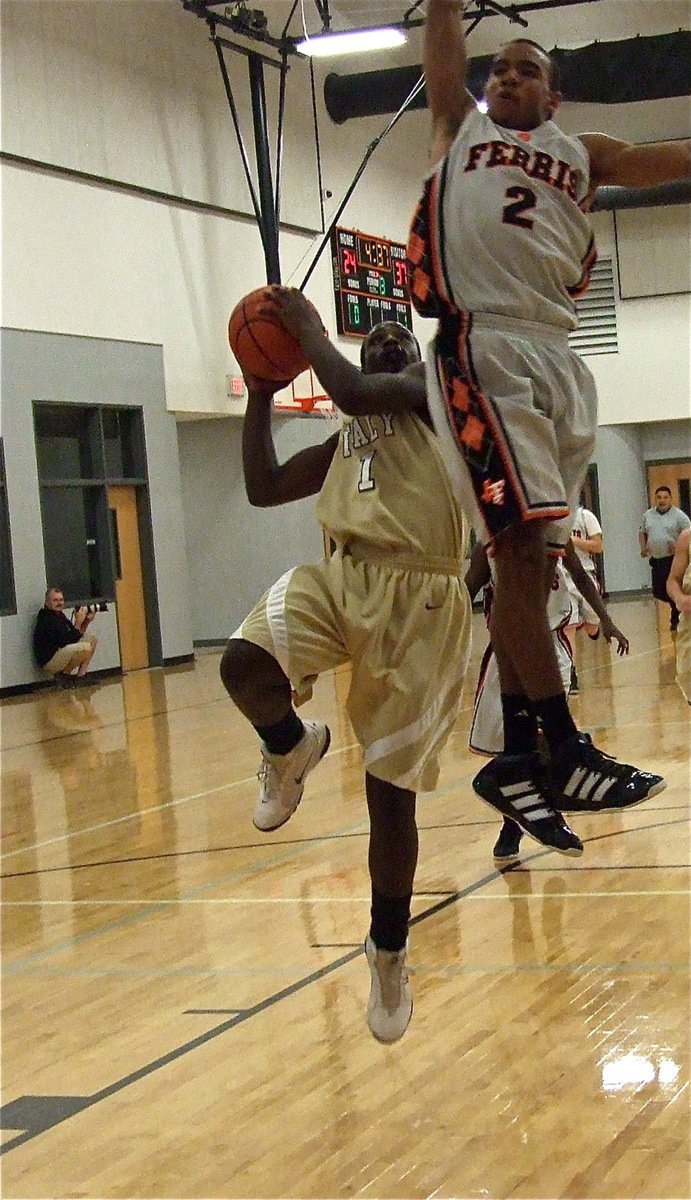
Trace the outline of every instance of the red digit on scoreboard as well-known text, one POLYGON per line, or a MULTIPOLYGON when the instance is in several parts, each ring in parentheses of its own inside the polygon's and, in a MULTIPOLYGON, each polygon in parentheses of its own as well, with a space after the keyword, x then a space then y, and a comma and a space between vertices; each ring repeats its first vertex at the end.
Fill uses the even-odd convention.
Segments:
POLYGON ((394 262, 394 277, 395 285, 399 287, 408 287, 408 272, 406 262, 396 259, 394 262))
POLYGON ((343 250, 343 270, 345 275, 353 275, 357 274, 357 258, 353 250, 345 248, 343 250))

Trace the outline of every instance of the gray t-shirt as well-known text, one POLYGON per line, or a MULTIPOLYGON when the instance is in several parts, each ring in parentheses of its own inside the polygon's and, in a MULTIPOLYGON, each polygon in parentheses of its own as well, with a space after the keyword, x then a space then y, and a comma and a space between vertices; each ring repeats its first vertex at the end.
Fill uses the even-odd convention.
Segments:
POLYGON ((646 538, 646 542, 649 552, 649 557, 656 558, 668 557, 674 553, 674 546, 680 534, 691 526, 691 519, 680 509, 673 506, 666 512, 660 513, 654 506, 645 512, 640 529, 646 538))

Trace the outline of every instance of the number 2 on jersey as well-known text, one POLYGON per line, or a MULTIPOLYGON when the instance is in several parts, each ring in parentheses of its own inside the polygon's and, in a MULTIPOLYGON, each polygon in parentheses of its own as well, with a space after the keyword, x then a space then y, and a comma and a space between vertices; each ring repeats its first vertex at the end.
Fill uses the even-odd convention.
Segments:
POLYGON ((502 222, 524 228, 532 229, 534 223, 532 218, 521 215, 536 206, 537 200, 536 194, 530 188, 519 186, 512 186, 506 190, 506 196, 511 202, 504 205, 502 222))

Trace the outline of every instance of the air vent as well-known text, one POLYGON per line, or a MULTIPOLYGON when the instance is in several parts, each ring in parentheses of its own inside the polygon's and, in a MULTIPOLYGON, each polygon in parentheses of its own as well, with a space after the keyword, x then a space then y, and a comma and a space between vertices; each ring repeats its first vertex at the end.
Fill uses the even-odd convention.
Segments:
POLYGON ((613 265, 613 259, 602 257, 596 263, 592 271, 590 285, 582 297, 576 301, 576 310, 579 321, 579 328, 569 335, 569 345, 582 356, 618 353, 616 310, 613 265))

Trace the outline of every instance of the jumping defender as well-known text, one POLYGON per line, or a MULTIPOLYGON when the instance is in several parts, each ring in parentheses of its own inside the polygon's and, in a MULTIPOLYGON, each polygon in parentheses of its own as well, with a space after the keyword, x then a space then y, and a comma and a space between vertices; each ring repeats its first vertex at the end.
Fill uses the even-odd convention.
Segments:
POLYGON ((438 331, 430 347, 427 376, 428 401, 455 492, 484 543, 492 545, 497 579, 490 634, 499 665, 505 733, 512 744, 511 727, 529 701, 537 711, 551 754, 551 778, 546 786, 533 753, 498 755, 473 781, 478 795, 529 832, 525 811, 552 813, 555 805, 587 811, 590 803, 622 808, 663 790, 664 779, 614 761, 577 730, 568 708, 546 615, 546 602, 553 575, 552 556, 561 556, 569 533, 571 517, 594 446, 598 403, 590 370, 568 347, 568 332, 576 326, 574 299, 587 285, 596 250, 586 213, 597 185, 648 186, 688 175, 691 169, 689 143, 634 145, 598 133, 569 138, 551 121, 561 99, 554 66, 545 50, 525 38, 510 42, 495 55, 485 93, 489 112, 482 114, 465 86, 467 60, 461 0, 429 0, 425 30, 425 65, 428 102, 432 113, 432 169, 410 233, 411 293, 420 314, 438 317, 438 331))

